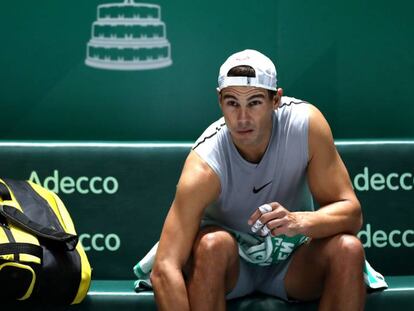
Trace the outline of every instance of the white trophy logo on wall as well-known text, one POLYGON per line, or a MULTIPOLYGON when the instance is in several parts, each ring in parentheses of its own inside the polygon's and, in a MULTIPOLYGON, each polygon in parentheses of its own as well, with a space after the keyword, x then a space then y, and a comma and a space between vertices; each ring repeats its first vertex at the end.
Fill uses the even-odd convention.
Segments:
POLYGON ((87 46, 87 57, 84 63, 88 66, 102 69, 117 70, 145 70, 166 67, 172 65, 171 54, 171 47, 166 37, 166 26, 161 20, 161 9, 159 5, 143 3, 135 3, 134 0, 126 0, 122 3, 116 3, 99 5, 97 9, 97 19, 92 26, 92 37, 87 46))

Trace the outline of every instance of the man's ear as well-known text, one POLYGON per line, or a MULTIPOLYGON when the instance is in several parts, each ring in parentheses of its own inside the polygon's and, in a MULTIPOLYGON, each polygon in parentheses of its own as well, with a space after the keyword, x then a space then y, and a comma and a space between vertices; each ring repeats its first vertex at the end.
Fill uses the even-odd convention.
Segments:
POLYGON ((282 88, 278 88, 276 92, 276 94, 274 98, 274 108, 275 110, 279 107, 281 102, 281 98, 283 95, 283 90, 282 88))
POLYGON ((222 97, 220 89, 218 88, 216 88, 218 99, 219 106, 221 107, 221 95, 222 97))

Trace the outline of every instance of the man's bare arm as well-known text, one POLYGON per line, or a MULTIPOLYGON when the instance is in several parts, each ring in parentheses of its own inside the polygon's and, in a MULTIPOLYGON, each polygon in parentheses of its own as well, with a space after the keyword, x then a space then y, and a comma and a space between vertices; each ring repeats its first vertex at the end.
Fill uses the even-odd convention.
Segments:
POLYGON ((208 165, 193 151, 192 151, 188 157, 184 166, 177 188, 175 197, 164 224, 153 270, 151 277, 155 293, 155 297, 159 310, 169 310, 173 308, 177 310, 190 310, 187 292, 182 272, 182 269, 186 263, 190 255, 193 243, 197 234, 204 209, 211 203, 218 198, 220 191, 220 182, 218 177, 208 165))
POLYGON ((362 225, 362 216, 360 204, 354 192, 349 175, 345 166, 336 149, 330 128, 326 120, 318 109, 310 105, 309 144, 309 162, 307 175, 310 188, 313 195, 321 207, 317 212, 303 214, 303 233, 311 237, 318 238, 330 236, 340 233, 347 233, 356 234, 362 225))

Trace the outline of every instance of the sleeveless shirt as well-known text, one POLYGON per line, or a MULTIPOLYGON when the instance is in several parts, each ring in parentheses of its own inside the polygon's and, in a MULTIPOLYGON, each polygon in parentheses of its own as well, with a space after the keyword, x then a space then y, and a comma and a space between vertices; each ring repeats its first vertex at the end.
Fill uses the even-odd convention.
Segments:
POLYGON ((279 108, 273 112, 271 137, 265 153, 259 163, 252 163, 247 161, 241 156, 233 142, 223 117, 209 126, 193 145, 193 150, 210 166, 220 179, 221 191, 217 200, 205 209, 204 220, 210 220, 237 231, 247 233, 251 233, 250 227, 247 222, 253 212, 262 204, 273 202, 277 202, 290 211, 314 211, 312 196, 308 186, 306 174, 308 162, 308 144, 309 104, 296 98, 283 96, 279 108))

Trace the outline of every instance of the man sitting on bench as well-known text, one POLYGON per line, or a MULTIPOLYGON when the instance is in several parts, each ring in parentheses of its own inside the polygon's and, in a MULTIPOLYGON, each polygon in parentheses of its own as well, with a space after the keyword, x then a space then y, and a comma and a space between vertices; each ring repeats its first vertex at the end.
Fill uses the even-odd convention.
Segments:
POLYGON ((352 187, 348 173, 336 149, 329 125, 319 110, 307 102, 283 95, 283 90, 277 87, 275 66, 269 58, 254 50, 246 50, 230 56, 220 68, 218 83, 218 97, 223 117, 209 126, 196 142, 186 161, 176 190, 176 194, 164 225, 151 278, 159 310, 225 310, 227 300, 257 291, 289 301, 308 301, 320 298, 319 310, 363 310, 366 291, 363 278, 364 252, 362 245, 355 235, 362 225, 361 209, 352 187), (321 207, 314 211, 312 197, 321 207))

